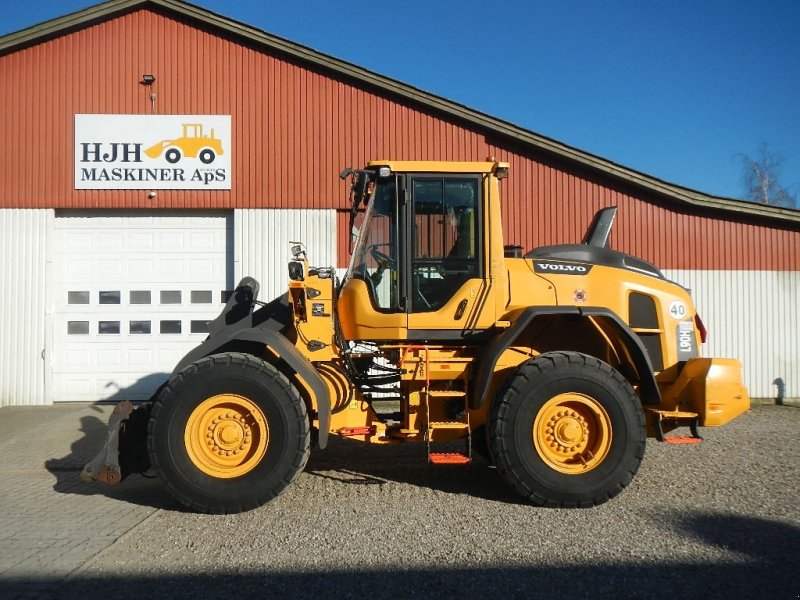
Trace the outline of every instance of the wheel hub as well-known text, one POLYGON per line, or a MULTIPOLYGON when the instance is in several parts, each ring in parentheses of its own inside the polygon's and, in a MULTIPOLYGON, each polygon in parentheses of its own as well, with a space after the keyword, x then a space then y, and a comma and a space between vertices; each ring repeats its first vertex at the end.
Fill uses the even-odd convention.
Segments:
POLYGON ((611 442, 611 426, 609 417, 600 403, 594 398, 579 393, 566 393, 557 395, 546 402, 535 418, 533 430, 533 442, 538 455, 548 466, 557 471, 568 474, 579 474, 589 471, 601 463, 609 451, 611 442))
POLYGON ((226 412, 225 414, 212 420, 208 426, 206 436, 208 445, 216 454, 230 456, 235 455, 245 450, 249 445, 252 437, 250 424, 248 424, 244 416, 234 412, 226 412))
POLYGON ((217 477, 228 478, 240 476, 253 469, 263 459, 269 440, 269 428, 266 418, 260 408, 250 400, 241 396, 230 394, 222 394, 211 397, 200 404, 191 414, 187 422, 185 433, 185 441, 187 453, 190 459, 202 472, 217 477))
POLYGON ((563 410, 552 416, 548 422, 546 430, 548 446, 559 453, 563 453, 574 452, 588 437, 588 430, 585 419, 573 410, 563 410))

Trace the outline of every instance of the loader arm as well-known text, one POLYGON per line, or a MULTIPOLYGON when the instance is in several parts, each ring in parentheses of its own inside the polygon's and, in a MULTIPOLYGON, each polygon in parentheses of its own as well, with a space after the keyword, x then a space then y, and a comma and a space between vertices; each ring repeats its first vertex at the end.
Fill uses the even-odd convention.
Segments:
POLYGON ((280 331, 292 322, 287 295, 280 296, 253 312, 259 289, 258 281, 246 276, 239 284, 220 315, 209 324, 210 335, 205 341, 184 356, 173 371, 173 376, 196 361, 221 351, 233 350, 241 344, 256 343, 270 350, 278 360, 283 359, 296 374, 301 384, 313 395, 319 420, 319 446, 324 449, 327 445, 331 408, 330 396, 327 387, 314 366, 280 331))

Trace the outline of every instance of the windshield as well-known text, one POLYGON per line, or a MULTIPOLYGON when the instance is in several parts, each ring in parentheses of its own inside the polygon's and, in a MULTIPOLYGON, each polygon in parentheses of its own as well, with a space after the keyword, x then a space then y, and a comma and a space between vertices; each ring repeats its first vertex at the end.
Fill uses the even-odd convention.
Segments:
POLYGON ((396 178, 392 177, 378 178, 368 202, 366 211, 357 213, 354 224, 354 229, 357 233, 356 242, 347 277, 366 281, 372 300, 378 310, 395 310, 399 309, 398 268, 398 232, 396 178))

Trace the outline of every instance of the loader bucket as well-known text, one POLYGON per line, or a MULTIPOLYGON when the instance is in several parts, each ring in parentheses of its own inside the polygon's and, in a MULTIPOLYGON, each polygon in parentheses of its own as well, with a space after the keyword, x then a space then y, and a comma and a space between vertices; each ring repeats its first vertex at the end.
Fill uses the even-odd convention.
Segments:
POLYGON ((110 484, 120 483, 122 476, 119 460, 119 445, 120 423, 133 412, 134 408, 130 401, 125 400, 116 405, 112 412, 107 428, 106 440, 101 450, 96 457, 85 466, 80 474, 80 478, 85 481, 98 481, 110 484))
POLYGON ((159 157, 164 149, 170 142, 168 141, 161 141, 143 151, 149 157, 154 159, 159 157))

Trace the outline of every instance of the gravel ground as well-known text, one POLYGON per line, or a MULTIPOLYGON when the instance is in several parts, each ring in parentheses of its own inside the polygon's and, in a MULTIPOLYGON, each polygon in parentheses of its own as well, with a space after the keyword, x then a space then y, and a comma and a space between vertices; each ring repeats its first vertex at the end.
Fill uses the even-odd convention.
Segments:
MULTIPOLYGON (((356 442, 333 440, 328 450, 314 452, 305 473, 274 502, 241 515, 215 516, 186 513, 159 490, 158 481, 136 481, 137 494, 160 498, 160 505, 137 525, 74 572, 48 595, 67 597, 110 595, 117 597, 192 597, 249 594, 265 597, 412 597, 422 593, 443 597, 464 596, 599 598, 800 597, 800 408, 756 405, 752 411, 723 428, 703 430, 707 439, 696 447, 648 442, 646 457, 635 480, 622 494, 599 508, 576 510, 534 508, 521 502, 487 463, 477 460, 467 467, 426 466, 423 446, 366 447, 356 442)), ((138 496, 116 489, 113 498, 136 504, 138 496)), ((36 590, 37 578, 27 578, 30 591, 36 590)))

